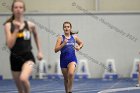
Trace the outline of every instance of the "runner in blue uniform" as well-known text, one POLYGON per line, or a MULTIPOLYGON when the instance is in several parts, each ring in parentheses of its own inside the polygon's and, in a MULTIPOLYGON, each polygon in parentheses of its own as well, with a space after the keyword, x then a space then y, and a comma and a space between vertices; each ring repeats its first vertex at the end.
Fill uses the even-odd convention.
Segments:
POLYGON ((78 33, 73 33, 72 30, 72 26, 70 22, 66 21, 63 25, 64 35, 58 37, 55 48, 55 52, 61 51, 60 60, 60 65, 62 73, 64 77, 64 81, 65 89, 66 93, 72 93, 72 88, 74 76, 75 68, 76 70, 77 59, 75 54, 75 50, 79 51, 83 46, 83 43, 76 34, 78 33))

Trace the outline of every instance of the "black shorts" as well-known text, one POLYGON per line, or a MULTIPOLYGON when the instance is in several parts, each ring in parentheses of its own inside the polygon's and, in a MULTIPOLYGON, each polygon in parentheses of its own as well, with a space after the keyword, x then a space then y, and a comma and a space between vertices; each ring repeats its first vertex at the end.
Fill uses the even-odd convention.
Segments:
POLYGON ((14 71, 21 71, 22 67, 24 63, 30 60, 34 62, 35 64, 35 59, 33 54, 30 50, 30 52, 27 52, 19 55, 17 54, 12 53, 10 54, 10 58, 11 70, 14 71))

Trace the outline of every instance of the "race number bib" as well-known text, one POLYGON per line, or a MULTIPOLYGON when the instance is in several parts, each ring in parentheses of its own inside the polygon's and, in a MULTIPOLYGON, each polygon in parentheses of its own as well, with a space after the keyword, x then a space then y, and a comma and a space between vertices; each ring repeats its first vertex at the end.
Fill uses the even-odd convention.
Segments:
POLYGON ((23 33, 24 35, 24 40, 28 40, 32 37, 31 36, 30 32, 25 30, 23 33))

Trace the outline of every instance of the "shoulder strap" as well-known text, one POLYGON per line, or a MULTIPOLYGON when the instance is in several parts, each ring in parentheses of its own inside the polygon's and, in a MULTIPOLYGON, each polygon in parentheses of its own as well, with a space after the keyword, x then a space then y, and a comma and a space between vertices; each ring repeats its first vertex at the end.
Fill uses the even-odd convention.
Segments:
POLYGON ((9 22, 11 23, 11 30, 10 28, 11 32, 13 32, 15 28, 13 22, 14 21, 9 22))
POLYGON ((75 44, 76 41, 73 35, 71 35, 71 37, 74 41, 75 44))
POLYGON ((62 37, 62 43, 65 39, 65 36, 63 34, 62 37))
POLYGON ((28 30, 29 30, 29 26, 27 21, 24 21, 25 25, 25 27, 24 28, 28 30))

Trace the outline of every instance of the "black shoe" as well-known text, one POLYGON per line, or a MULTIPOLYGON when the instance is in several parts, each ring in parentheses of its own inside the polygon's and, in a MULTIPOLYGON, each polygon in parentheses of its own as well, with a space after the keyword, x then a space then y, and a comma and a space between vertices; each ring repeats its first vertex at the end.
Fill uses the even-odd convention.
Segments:
POLYGON ((140 84, 136 84, 136 87, 140 87, 140 84))

